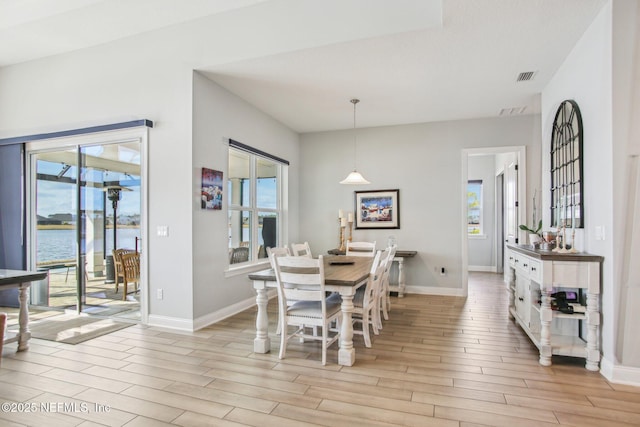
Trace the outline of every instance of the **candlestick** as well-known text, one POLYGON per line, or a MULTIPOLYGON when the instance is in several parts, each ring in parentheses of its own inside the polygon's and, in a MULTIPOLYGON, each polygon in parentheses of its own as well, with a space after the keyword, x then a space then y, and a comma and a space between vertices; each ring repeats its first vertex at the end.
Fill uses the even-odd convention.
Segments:
POLYGON ((350 212, 348 214, 348 221, 349 223, 353 223, 353 214, 354 213, 350 212))
POLYGON ((569 252, 567 253, 577 253, 577 251, 575 248, 575 229, 576 228, 572 229, 572 236, 571 249, 567 251, 569 252))
POLYGON ((349 221, 349 234, 348 241, 351 242, 352 242, 352 233, 353 225, 353 221, 349 221))
POLYGON ((344 251, 346 250, 344 242, 344 234, 345 228, 346 227, 342 226, 340 228, 340 244, 339 251, 344 251))
POLYGON ((347 218, 343 217, 340 218, 340 223, 341 227, 346 227, 347 223, 347 218))

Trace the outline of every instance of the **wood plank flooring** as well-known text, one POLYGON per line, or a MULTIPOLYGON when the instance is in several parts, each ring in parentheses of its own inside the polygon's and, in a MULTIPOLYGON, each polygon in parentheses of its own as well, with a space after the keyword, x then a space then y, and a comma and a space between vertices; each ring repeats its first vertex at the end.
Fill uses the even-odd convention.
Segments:
POLYGON ((30 351, 15 354, 15 344, 5 345, 0 374, 0 424, 4 426, 252 426, 466 426, 640 426, 640 388, 610 384, 600 374, 585 370, 583 359, 554 358, 552 367, 539 366, 537 350, 507 316, 507 291, 500 277, 489 273, 471 273, 468 298, 408 295, 404 299, 392 298, 392 312, 380 335, 373 338, 373 348, 366 349, 360 336, 354 337, 358 360, 353 367, 337 366, 337 346, 331 347, 326 367, 321 365, 319 347, 314 343, 289 343, 286 360, 278 360, 274 299, 269 303, 272 352, 258 355, 252 352, 255 329, 255 308, 194 333, 184 333, 138 325, 75 345, 32 339, 30 351))

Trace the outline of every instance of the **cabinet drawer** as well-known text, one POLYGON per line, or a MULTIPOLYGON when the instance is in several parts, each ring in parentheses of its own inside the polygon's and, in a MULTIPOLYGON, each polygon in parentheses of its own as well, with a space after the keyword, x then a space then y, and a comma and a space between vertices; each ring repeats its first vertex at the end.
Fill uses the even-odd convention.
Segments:
POLYGON ((540 262, 536 260, 530 259, 528 265, 529 263, 529 275, 531 279, 536 281, 538 282, 541 280, 542 276, 542 266, 540 262))
POLYGON ((530 277, 530 271, 531 259, 528 257, 520 255, 516 255, 516 269, 519 273, 528 278, 530 277))

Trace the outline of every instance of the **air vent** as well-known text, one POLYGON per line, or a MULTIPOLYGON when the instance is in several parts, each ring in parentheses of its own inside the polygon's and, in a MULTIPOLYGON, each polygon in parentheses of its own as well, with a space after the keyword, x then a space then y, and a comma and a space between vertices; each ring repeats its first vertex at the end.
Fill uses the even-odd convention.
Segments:
POLYGON ((502 116, 507 116, 520 115, 524 113, 526 109, 526 106, 521 106, 523 107, 518 107, 504 108, 500 110, 499 115, 502 116))
POLYGON ((517 82, 528 81, 532 80, 534 77, 536 73, 535 71, 531 71, 527 72, 522 72, 518 75, 517 80, 517 82))

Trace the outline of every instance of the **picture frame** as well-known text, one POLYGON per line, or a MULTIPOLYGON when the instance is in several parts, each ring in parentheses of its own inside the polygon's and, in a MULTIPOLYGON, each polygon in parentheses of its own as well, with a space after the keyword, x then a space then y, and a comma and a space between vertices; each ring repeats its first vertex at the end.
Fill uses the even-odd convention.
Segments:
POLYGON ((222 210, 223 184, 223 172, 202 167, 202 174, 201 199, 201 209, 222 210))
POLYGON ((359 191, 355 191, 355 214, 356 212, 355 225, 355 229, 400 229, 399 189, 391 189, 389 190, 381 190, 359 191))

